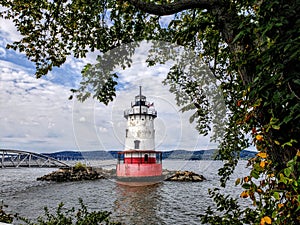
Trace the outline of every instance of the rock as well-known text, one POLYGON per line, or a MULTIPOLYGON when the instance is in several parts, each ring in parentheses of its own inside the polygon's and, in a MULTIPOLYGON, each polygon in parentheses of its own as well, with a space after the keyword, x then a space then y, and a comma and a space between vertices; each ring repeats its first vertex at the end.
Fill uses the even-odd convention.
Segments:
POLYGON ((166 181, 177 181, 194 182, 200 182, 206 180, 206 178, 202 175, 200 175, 190 171, 176 171, 175 174, 172 175, 167 178, 166 181))
MULTIPOLYGON (((101 168, 96 168, 88 167, 84 169, 77 170, 73 168, 66 168, 60 169, 44 176, 37 178, 37 180, 42 181, 47 181, 66 182, 71 181, 92 180, 101 179, 112 178, 117 174, 115 169, 106 170, 101 168)), ((170 181, 191 182, 200 182, 206 180, 203 176, 190 171, 172 171, 164 170, 163 173, 164 176, 167 177, 166 181, 170 181)))
POLYGON ((106 178, 105 174, 99 172, 90 167, 86 167, 88 168, 84 169, 77 170, 73 168, 66 168, 60 169, 51 173, 38 178, 36 179, 39 181, 52 181, 61 182, 74 181, 89 180, 104 179, 106 178))

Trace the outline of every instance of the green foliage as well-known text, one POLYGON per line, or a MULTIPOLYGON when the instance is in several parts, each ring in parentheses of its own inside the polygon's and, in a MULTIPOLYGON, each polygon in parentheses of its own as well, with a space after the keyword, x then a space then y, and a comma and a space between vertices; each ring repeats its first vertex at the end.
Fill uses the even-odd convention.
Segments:
POLYGON ((241 209, 237 202, 237 199, 234 199, 228 195, 220 194, 219 191, 221 191, 217 188, 213 190, 209 190, 209 194, 216 204, 217 207, 208 207, 204 214, 200 215, 201 221, 202 223, 207 224, 221 224, 219 225, 235 224, 239 225, 248 224, 247 222, 251 221, 254 222, 254 215, 255 215, 250 208, 249 208, 245 210, 241 209), (244 215, 245 211, 249 212, 249 215, 247 215, 247 218, 244 218, 245 214, 244 215))
POLYGON ((109 217, 111 213, 106 211, 95 211, 89 212, 87 208, 83 203, 82 199, 79 199, 80 207, 77 211, 74 207, 70 209, 65 209, 63 203, 60 203, 57 208, 55 214, 52 214, 46 206, 44 209, 44 216, 37 217, 37 221, 33 222, 27 218, 17 216, 17 219, 29 225, 86 225, 95 224, 118 225, 122 224, 118 222, 112 222, 109 217))
POLYGON ((3 201, 0 205, 0 222, 8 223, 12 223, 13 219, 13 215, 5 213, 6 212, 2 209, 6 206, 4 204, 3 206, 3 201))
POLYGON ((87 169, 87 168, 86 164, 80 163, 82 162, 77 162, 73 168, 75 171, 86 171, 87 169))
POLYGON ((286 168, 280 171, 275 171, 271 161, 266 153, 262 152, 259 152, 256 157, 250 160, 249 163, 252 167, 250 175, 242 178, 238 178, 235 183, 237 185, 241 185, 244 190, 239 197, 244 198, 250 198, 252 202, 253 207, 249 208, 242 207, 237 204, 237 200, 227 195, 226 196, 220 193, 217 189, 213 191, 209 191, 210 196, 214 199, 217 207, 213 211, 210 206, 206 212, 206 214, 201 215, 202 222, 212 224, 277 224, 288 224, 295 225, 300 223, 300 197, 300 178, 294 175, 300 172, 300 152, 299 150, 295 157, 286 164, 286 168))
MULTIPOLYGON (((199 133, 205 135, 211 130, 220 130, 220 135, 212 137, 220 143, 217 158, 225 161, 224 167, 219 170, 221 184, 224 188, 238 161, 239 152, 251 144, 255 145, 259 153, 256 158, 250 161, 251 171, 249 175, 235 182, 242 185, 243 190, 241 197, 251 199, 254 205, 251 209, 241 209, 236 201, 215 191, 210 193, 217 204, 217 215, 209 216, 213 209, 209 209, 206 216, 202 217, 203 221, 214 224, 271 224, 297 224, 299 220, 299 200, 300 100, 300 19, 300 5, 298 0, 284 0, 264 1, 252 0, 232 1, 228 0, 220 1, 170 1, 150 0, 146 1, 132 0, 125 1, 101 0, 91 2, 86 0, 62 1, 31 0, 21 1, 4 1, 0 4, 7 8, 0 15, 8 19, 13 19, 23 39, 7 46, 24 52, 30 60, 36 63, 36 77, 44 75, 54 67, 62 65, 65 61, 67 56, 84 57, 88 50, 98 50, 104 53, 119 46, 123 46, 121 58, 115 51, 99 56, 95 65, 88 65, 83 69, 81 87, 73 91, 82 102, 89 97, 93 97, 106 104, 114 99, 118 78, 113 70, 118 66, 124 69, 131 65, 131 59, 138 40, 158 40, 187 47, 199 59, 206 63, 213 72, 207 83, 216 82, 220 87, 222 97, 208 99, 211 96, 219 96, 212 93, 208 85, 200 79, 202 71, 195 73, 196 68, 191 66, 191 72, 187 72, 187 61, 183 60, 172 67, 164 82, 169 85, 183 111, 193 110, 191 121, 196 121, 199 133), (219 110, 224 114, 223 119, 213 114, 212 103, 218 103, 215 99, 222 99, 227 107, 219 110), (169 23, 163 24, 161 15, 167 15, 174 14, 169 23), (121 44, 135 42, 129 46, 121 44), (213 115, 217 120, 213 121, 213 115)), ((178 53, 171 47, 155 45, 148 60, 149 66, 165 62, 170 58, 175 59, 178 53)))

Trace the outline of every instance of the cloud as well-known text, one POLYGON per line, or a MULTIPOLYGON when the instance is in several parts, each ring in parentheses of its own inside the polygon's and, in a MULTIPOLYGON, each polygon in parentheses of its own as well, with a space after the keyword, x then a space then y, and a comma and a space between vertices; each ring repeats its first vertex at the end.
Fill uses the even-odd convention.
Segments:
MULTIPOLYGON (((8 20, 6 19, 0 18, 0 33, 2 37, 3 37, 10 42, 17 41, 22 37, 20 33, 15 26, 12 20, 8 20)), ((4 10, 3 9, 3 7, 0 7, 0 11, 4 10)))
MULTIPOLYGON (((112 120, 121 123, 124 118, 120 118, 124 110, 130 107, 130 103, 139 92, 139 86, 143 86, 143 94, 147 96, 147 101, 153 102, 158 112, 158 116, 155 121, 156 135, 156 148, 161 150, 180 149, 186 149, 190 150, 211 148, 212 146, 207 137, 201 137, 195 129, 195 124, 189 124, 189 118, 192 113, 186 113, 182 114, 179 107, 175 104, 175 96, 169 92, 169 87, 162 84, 170 68, 171 64, 161 65, 157 65, 149 68, 145 62, 146 56, 142 45, 135 53, 139 55, 133 57, 133 62, 130 68, 123 70, 118 70, 119 80, 120 84, 123 88, 117 93, 117 97, 112 106, 112 120)), ((120 129, 114 126, 119 123, 113 123, 114 129, 114 133, 121 141, 125 135, 124 129, 120 129)))
POLYGON ((0 58, 2 58, 6 56, 6 50, 4 48, 0 47, 0 58))
POLYGON ((58 136, 64 138, 68 141, 71 137, 64 130, 66 126, 65 119, 70 112, 69 103, 67 102, 66 91, 63 87, 57 86, 41 79, 37 80, 27 74, 25 69, 5 67, 8 64, 1 61, 0 92, 0 104, 1 122, 0 139, 1 147, 7 147, 12 148, 41 150, 53 147, 57 148, 55 141, 53 143, 53 138, 58 136), (35 143, 49 143, 42 146, 35 143), (58 112, 61 117, 56 116, 58 112))
POLYGON ((85 117, 82 117, 78 120, 81 122, 85 122, 86 121, 85 117))
MULTIPOLYGON (((123 116, 124 110, 129 108, 134 98, 139 92, 139 86, 143 87, 142 91, 149 102, 153 103, 159 115, 155 120, 156 138, 156 148, 160 150, 183 149, 189 150, 211 148, 208 138, 201 137, 194 128, 194 124, 189 123, 189 113, 182 114, 175 102, 174 97, 162 83, 168 72, 170 65, 159 65, 152 67, 148 67, 144 60, 147 47, 143 46, 137 50, 131 67, 125 70, 117 69, 119 76, 119 83, 116 100, 106 106, 90 99, 83 103, 79 102, 75 99, 69 102, 70 89, 78 84, 80 80, 80 71, 87 62, 94 62, 98 53, 89 53, 86 59, 76 59, 70 56, 65 65, 60 69, 55 69, 43 79, 35 79, 32 75, 32 67, 27 67, 28 62, 25 57, 19 58, 19 54, 10 54, 11 59, 4 53, 0 55, 4 57, 0 62, 0 142, 1 148, 8 148, 28 150, 39 152, 48 152, 67 149, 82 150, 120 150, 124 148, 126 120, 123 116)), ((7 36, 10 41, 18 36, 14 30, 4 29, 6 33, 12 32, 7 36)))
POLYGON ((173 20, 174 20, 174 15, 170 15, 166 16, 161 16, 159 21, 161 26, 164 27, 168 27, 169 23, 173 20))

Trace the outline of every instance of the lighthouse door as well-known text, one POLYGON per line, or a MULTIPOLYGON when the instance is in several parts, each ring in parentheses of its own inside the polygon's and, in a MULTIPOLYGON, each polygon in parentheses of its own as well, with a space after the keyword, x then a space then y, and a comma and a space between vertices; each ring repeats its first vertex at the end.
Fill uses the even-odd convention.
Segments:
POLYGON ((140 141, 139 140, 135 140, 134 143, 134 145, 135 149, 139 149, 140 147, 140 141))

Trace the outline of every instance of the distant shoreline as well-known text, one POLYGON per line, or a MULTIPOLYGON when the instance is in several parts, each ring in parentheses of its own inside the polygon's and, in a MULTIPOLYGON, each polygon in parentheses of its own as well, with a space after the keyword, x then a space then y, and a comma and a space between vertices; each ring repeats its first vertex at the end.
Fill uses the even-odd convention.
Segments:
MULTIPOLYGON (((42 154, 62 161, 69 161, 76 160, 74 161, 83 160, 102 160, 117 159, 118 151, 105 151, 101 150, 89 151, 71 151, 62 151, 51 153, 44 153, 42 154)), ((163 160, 167 159, 172 160, 213 160, 216 152, 215 148, 210 150, 198 150, 196 151, 178 150, 162 151, 162 156, 163 160)), ((249 159, 255 156, 256 152, 252 151, 244 150, 240 152, 240 159, 249 159)))

